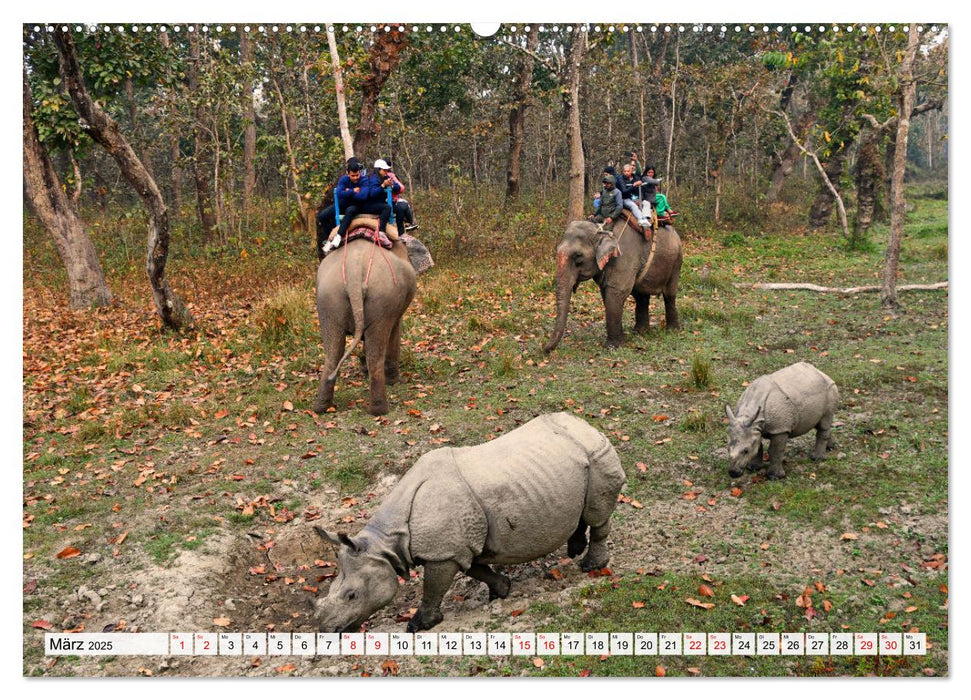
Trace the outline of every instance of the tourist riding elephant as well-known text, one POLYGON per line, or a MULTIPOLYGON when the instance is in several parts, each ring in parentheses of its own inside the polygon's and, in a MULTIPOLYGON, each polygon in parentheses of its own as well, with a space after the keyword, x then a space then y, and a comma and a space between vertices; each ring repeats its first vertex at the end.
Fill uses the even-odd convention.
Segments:
POLYGON ((313 408, 319 414, 332 406, 337 373, 342 363, 363 339, 367 369, 370 381, 370 402, 368 410, 372 415, 382 415, 389 411, 385 384, 398 382, 401 318, 416 293, 416 274, 403 243, 395 242, 390 252, 365 239, 355 239, 325 257, 318 268, 316 286, 317 308, 325 356, 318 393, 313 408), (344 352, 347 334, 353 334, 353 342, 344 352))
POLYGON ((574 221, 568 224, 565 234, 557 249, 556 293, 557 313, 556 324, 552 336, 543 349, 547 353, 555 349, 564 334, 572 293, 582 281, 594 279, 600 287, 606 314, 607 347, 620 346, 624 339, 622 320, 625 303, 629 296, 633 296, 636 304, 634 332, 646 332, 649 327, 649 303, 651 295, 662 295, 664 299, 666 327, 673 330, 680 327, 676 303, 683 254, 681 241, 673 226, 661 226, 656 233, 656 245, 622 220, 615 223, 613 233, 601 232, 597 224, 585 221, 574 221))

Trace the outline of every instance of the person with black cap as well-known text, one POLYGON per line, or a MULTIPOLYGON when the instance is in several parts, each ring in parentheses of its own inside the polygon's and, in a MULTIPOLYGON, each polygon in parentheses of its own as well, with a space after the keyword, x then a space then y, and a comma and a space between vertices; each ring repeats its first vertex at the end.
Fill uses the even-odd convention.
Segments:
POLYGON ((336 219, 338 212, 343 216, 351 205, 356 201, 361 201, 361 193, 366 177, 366 173, 360 160, 352 156, 345 164, 345 173, 338 181, 334 189, 336 204, 331 204, 319 211, 316 218, 316 234, 318 259, 322 260, 326 253, 339 244, 339 240, 335 242, 328 242, 328 235, 338 223, 336 219))
POLYGON ((600 209, 599 214, 589 216, 588 220, 598 223, 603 223, 603 229, 607 231, 612 231, 614 222, 620 215, 623 209, 623 202, 621 194, 616 185, 616 178, 611 173, 605 173, 602 181, 603 187, 600 194, 600 209))

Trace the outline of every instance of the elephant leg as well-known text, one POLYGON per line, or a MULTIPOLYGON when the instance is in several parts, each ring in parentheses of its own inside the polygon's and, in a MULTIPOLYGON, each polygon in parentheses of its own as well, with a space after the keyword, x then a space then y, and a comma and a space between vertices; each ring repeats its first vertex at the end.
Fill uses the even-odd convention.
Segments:
POLYGON ((610 530, 610 522, 609 517, 601 526, 590 526, 590 539, 588 553, 580 562, 580 567, 582 571, 591 571, 605 567, 609 561, 610 554, 607 544, 607 540, 610 530))
POLYGON ((506 576, 495 572, 492 568, 487 565, 481 564, 473 564, 465 573, 469 576, 479 581, 486 583, 489 590, 489 600, 492 601, 499 598, 505 599, 508 595, 510 588, 510 579, 506 576))
POLYGON ((666 329, 671 330, 675 330, 680 329, 680 322, 676 304, 677 296, 676 292, 672 293, 664 293, 663 296, 665 307, 665 317, 666 329))
POLYGON ((602 293, 606 316, 606 326, 607 336, 605 346, 615 348, 623 344, 624 334, 622 324, 624 305, 629 293, 607 288, 602 293))
POLYGON ((635 324, 633 330, 634 333, 648 333, 650 324, 649 322, 650 314, 650 294, 633 293, 635 301, 635 324))
POLYGON ((399 369, 400 357, 401 323, 399 318, 391 331, 386 354, 385 367, 385 378, 386 384, 397 384, 400 380, 400 371, 399 369))
POLYGON ((334 370, 345 349, 345 334, 342 328, 322 330, 321 335, 324 347, 325 364, 321 371, 321 378, 316 398, 313 407, 314 412, 321 413, 334 406, 333 398, 336 381, 328 381, 328 377, 334 370))
POLYGON ((407 626, 407 632, 417 632, 423 630, 430 629, 439 623, 444 618, 440 607, 442 599, 452 583, 460 567, 453 560, 438 562, 429 562, 424 565, 424 575, 423 596, 418 610, 407 626))
POLYGON ((387 347, 387 334, 384 328, 369 329, 365 345, 365 352, 370 383, 370 403, 368 411, 371 415, 383 415, 388 412, 389 407, 386 395, 385 362, 387 347))
POLYGON ((589 527, 581 515, 578 526, 567 542, 568 548, 568 556, 573 559, 581 554, 587 546, 587 528, 589 527))
POLYGON ((769 453, 769 465, 767 474, 769 479, 780 479, 785 477, 785 472, 783 466, 783 459, 788 439, 788 433, 770 436, 769 453))

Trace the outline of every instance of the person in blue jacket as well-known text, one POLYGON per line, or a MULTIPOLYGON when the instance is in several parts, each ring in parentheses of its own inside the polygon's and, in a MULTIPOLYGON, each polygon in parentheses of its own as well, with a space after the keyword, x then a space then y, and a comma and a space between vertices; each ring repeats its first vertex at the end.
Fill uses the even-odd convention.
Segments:
POLYGON ((383 232, 390 219, 392 210, 387 191, 400 191, 400 185, 396 185, 388 174, 388 164, 379 159, 375 163, 374 169, 369 176, 360 178, 358 186, 342 192, 339 182, 337 193, 339 203, 341 207, 341 222, 334 242, 338 244, 344 237, 354 217, 360 214, 371 214, 379 216, 379 227, 383 232))
MULTIPOLYGON (((355 202, 355 197, 359 197, 367 179, 367 175, 362 163, 355 156, 347 160, 345 167, 345 174, 338 180, 335 190, 341 216, 345 215, 348 208, 355 202)), ((317 252, 319 261, 336 244, 325 249, 329 234, 337 224, 336 219, 337 210, 333 203, 318 212, 317 217, 317 252)))

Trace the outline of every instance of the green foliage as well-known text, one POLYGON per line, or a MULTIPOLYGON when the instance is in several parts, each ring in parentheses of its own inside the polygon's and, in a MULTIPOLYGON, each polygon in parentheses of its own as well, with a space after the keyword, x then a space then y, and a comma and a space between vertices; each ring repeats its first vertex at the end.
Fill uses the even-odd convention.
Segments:
POLYGON ((693 386, 698 389, 707 389, 711 387, 713 378, 712 373, 711 363, 709 359, 696 354, 692 359, 691 372, 691 378, 693 386))

